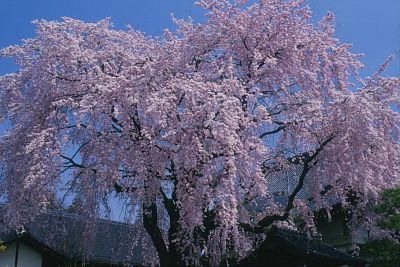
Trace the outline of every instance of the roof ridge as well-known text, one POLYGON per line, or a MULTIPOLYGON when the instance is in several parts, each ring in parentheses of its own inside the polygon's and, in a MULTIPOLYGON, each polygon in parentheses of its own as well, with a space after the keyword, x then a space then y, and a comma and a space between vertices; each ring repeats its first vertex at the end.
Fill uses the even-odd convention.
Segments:
MULTIPOLYGON (((95 220, 107 224, 115 225, 124 226, 132 228, 141 228, 139 227, 141 226, 136 223, 131 224, 131 223, 115 221, 110 219, 107 219, 99 217, 95 217, 95 220)), ((85 221, 84 217, 82 215, 70 213, 66 211, 61 210, 59 211, 47 211, 42 214, 55 215, 59 215, 63 217, 71 218, 76 219, 83 221, 85 221)))

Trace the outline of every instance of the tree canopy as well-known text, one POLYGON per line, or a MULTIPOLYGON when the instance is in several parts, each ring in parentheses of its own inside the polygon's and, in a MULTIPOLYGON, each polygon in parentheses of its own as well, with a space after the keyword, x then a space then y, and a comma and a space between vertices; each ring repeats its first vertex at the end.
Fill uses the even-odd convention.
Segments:
POLYGON ((196 24, 191 21, 174 19, 178 29, 174 32, 166 30, 162 37, 150 37, 133 29, 115 30, 108 19, 91 24, 65 17, 60 21, 36 21, 36 37, 1 50, 2 56, 14 58, 19 67, 17 72, 0 77, 0 118, 12 125, 0 141, 0 162, 1 166, 0 195, 4 205, 0 218, 9 227, 18 227, 46 210, 57 192, 63 192, 76 199, 83 214, 91 221, 94 217, 106 215, 110 209, 110 196, 116 194, 125 200, 130 214, 139 214, 137 221, 150 236, 156 252, 152 260, 163 266, 178 264, 217 265, 224 262, 243 258, 265 238, 264 229, 274 224, 287 227, 293 226, 293 218, 301 216, 310 231, 315 231, 313 219, 315 209, 331 210, 332 199, 353 210, 352 225, 371 224, 368 216, 360 216, 383 189, 398 185, 400 174, 400 117, 398 111, 400 78, 381 76, 387 62, 372 77, 362 78, 357 73, 362 66, 357 55, 350 52, 351 45, 342 43, 334 37, 334 16, 330 12, 315 26, 311 21, 311 10, 301 1, 264 0, 251 4, 246 1, 202 0, 198 4, 207 11, 205 23, 196 24), (288 193, 284 203, 277 203, 268 188, 265 176, 292 169, 294 163, 302 167, 299 174, 292 177, 296 186, 288 193), (308 176, 311 197, 305 200, 297 196, 308 176), (248 206, 262 199, 264 209, 255 213, 249 211, 248 206), (349 202, 349 193, 356 195, 356 201, 349 202))

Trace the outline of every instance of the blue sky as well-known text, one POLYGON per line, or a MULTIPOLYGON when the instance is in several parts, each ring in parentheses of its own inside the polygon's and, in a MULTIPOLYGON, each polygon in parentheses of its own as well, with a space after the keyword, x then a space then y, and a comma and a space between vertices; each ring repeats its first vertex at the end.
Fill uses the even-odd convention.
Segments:
MULTIPOLYGON (((13 44, 19 44, 21 39, 34 37, 34 27, 30 22, 35 19, 59 20, 62 16, 66 16, 91 22, 99 20, 105 17, 111 17, 116 28, 123 29, 128 24, 150 35, 161 35, 163 28, 174 28, 170 18, 170 13, 174 13, 176 17, 181 18, 191 16, 197 21, 201 21, 204 12, 193 4, 192 0, 149 0, 143 1, 133 0, 7 0, 2 0, 0 4, 0 48, 13 44)), ((400 0, 309 0, 308 3, 315 15, 316 19, 321 18, 329 9, 336 14, 337 30, 337 37, 345 42, 354 44, 353 52, 366 54, 362 61, 367 67, 361 72, 363 76, 372 74, 389 54, 396 52, 400 49, 400 0)), ((11 59, 0 59, 0 75, 17 70, 11 59)), ((394 76, 400 76, 400 56, 398 55, 386 74, 394 76)))

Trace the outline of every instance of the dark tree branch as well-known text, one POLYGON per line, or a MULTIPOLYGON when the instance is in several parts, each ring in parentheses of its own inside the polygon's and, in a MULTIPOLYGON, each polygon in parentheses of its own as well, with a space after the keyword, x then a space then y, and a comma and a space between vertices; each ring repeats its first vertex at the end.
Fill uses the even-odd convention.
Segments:
POLYGON ((145 178, 144 185, 144 196, 145 200, 143 202, 142 207, 143 225, 148 234, 149 234, 158 254, 160 262, 160 266, 170 266, 171 262, 169 258, 168 250, 161 231, 158 225, 158 208, 156 202, 157 194, 150 189, 149 187, 151 183, 151 179, 156 179, 152 176, 158 176, 152 170, 152 166, 148 167, 149 176, 145 178))
POLYGON ((97 171, 96 169, 87 167, 88 166, 85 166, 74 161, 73 158, 68 157, 64 155, 60 154, 60 157, 66 160, 70 165, 64 166, 67 167, 74 167, 84 169, 88 169, 96 173, 97 171))
POLYGON ((75 82, 80 82, 81 80, 82 79, 77 79, 61 76, 59 74, 55 74, 51 72, 48 72, 50 75, 58 79, 66 81, 75 82))
POLYGON ((303 166, 297 185, 291 194, 289 195, 287 203, 283 214, 268 215, 259 221, 256 226, 254 226, 244 223, 240 224, 243 229, 250 232, 256 233, 260 233, 264 231, 263 229, 269 226, 273 223, 277 221, 284 221, 288 219, 290 212, 294 206, 294 201, 297 195, 304 185, 304 181, 307 174, 308 174, 314 163, 313 162, 316 158, 323 150, 333 139, 335 135, 331 135, 331 136, 321 143, 319 147, 316 149, 314 153, 308 153, 300 155, 300 157, 295 157, 295 160, 298 160, 303 166))
POLYGON ((118 77, 120 76, 112 73, 107 72, 104 64, 101 64, 100 66, 100 70, 103 71, 101 72, 109 76, 114 77, 118 77))
POLYGON ((262 133, 259 137, 261 139, 269 135, 277 133, 281 131, 287 127, 285 126, 279 126, 279 127, 273 130, 262 133))
POLYGON ((160 266, 169 266, 168 251, 160 229, 158 225, 157 206, 154 200, 149 203, 143 205, 143 225, 147 232, 150 236, 157 251, 160 261, 160 266))
POLYGON ((259 221, 257 226, 262 228, 270 226, 273 222, 278 221, 283 221, 288 219, 290 212, 294 205, 294 201, 298 193, 302 188, 304 184, 304 180, 306 176, 312 167, 310 164, 317 157, 327 144, 333 140, 334 136, 332 135, 323 142, 321 144, 318 149, 308 157, 304 158, 303 168, 302 172, 299 178, 298 183, 294 190, 289 197, 284 213, 281 215, 277 215, 267 216, 263 218, 263 219, 259 221))
POLYGON ((160 192, 163 199, 163 202, 168 214, 170 222, 170 226, 168 230, 168 239, 170 240, 169 247, 169 256, 170 264, 183 265, 182 259, 180 251, 180 244, 173 241, 176 240, 176 236, 180 230, 179 222, 179 217, 180 217, 178 208, 176 204, 177 200, 176 191, 176 175, 175 164, 171 159, 171 166, 167 170, 171 173, 170 177, 174 185, 170 199, 160 187, 160 192))

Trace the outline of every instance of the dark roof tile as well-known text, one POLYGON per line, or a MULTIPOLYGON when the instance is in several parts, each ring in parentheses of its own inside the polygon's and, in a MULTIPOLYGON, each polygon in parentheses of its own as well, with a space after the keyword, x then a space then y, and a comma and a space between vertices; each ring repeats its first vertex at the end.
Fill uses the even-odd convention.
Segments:
MULTIPOLYGON (((30 237, 59 253, 68 259, 78 261, 84 260, 89 262, 106 263, 126 263, 138 265, 143 263, 142 254, 142 240, 145 235, 137 226, 100 219, 93 221, 93 231, 84 231, 88 226, 80 216, 70 214, 63 212, 50 212, 39 216, 30 224, 26 228, 30 237)), ((1 241, 9 242, 19 237, 14 231, 0 236, 1 241)))

